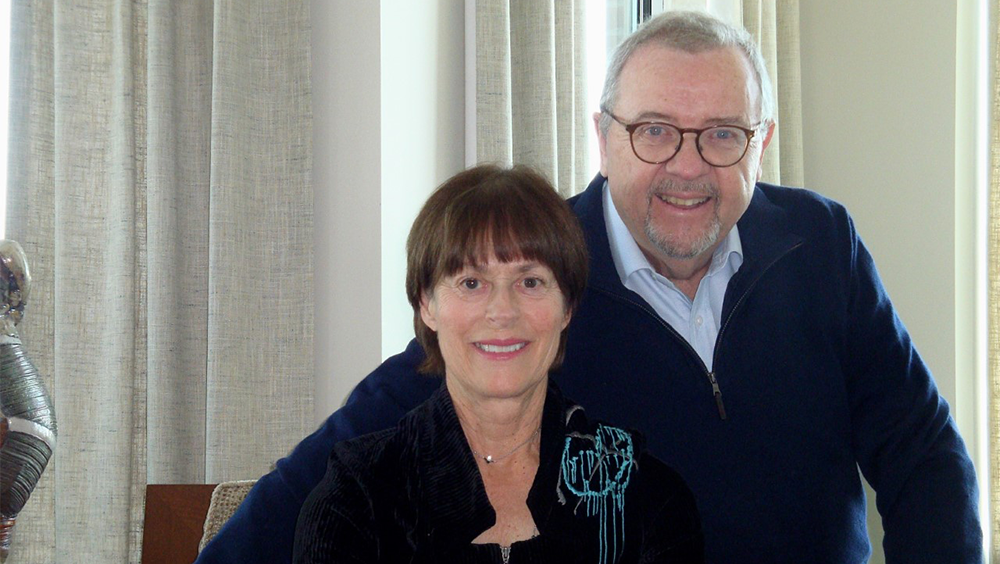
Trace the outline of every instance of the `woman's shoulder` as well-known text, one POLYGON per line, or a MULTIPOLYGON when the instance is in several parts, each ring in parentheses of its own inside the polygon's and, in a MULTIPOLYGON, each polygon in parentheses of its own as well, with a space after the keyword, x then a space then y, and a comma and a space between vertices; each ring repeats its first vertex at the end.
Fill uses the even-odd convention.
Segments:
POLYGON ((435 392, 426 400, 403 416, 393 427, 352 438, 335 444, 328 459, 328 473, 334 468, 372 478, 383 478, 382 473, 387 472, 398 476, 400 468, 413 468, 412 461, 407 459, 417 456, 416 447, 418 436, 434 427, 432 411, 441 400, 439 396, 444 392, 442 389, 435 392))
POLYGON ((337 467, 354 470, 367 475, 376 467, 385 462, 387 458, 398 455, 397 440, 399 429, 396 427, 374 432, 340 442, 334 445, 328 460, 328 470, 337 467))
POLYGON ((401 466, 398 427, 364 435, 337 443, 330 452, 326 473, 304 502, 299 516, 296 543, 311 547, 317 543, 323 544, 323 550, 330 550, 328 539, 340 539, 343 534, 369 539, 377 526, 379 507, 384 506, 388 489, 398 489, 404 479, 399 469, 413 466, 401 466))
POLYGON ((414 466, 405 463, 398 428, 392 428, 337 443, 330 454, 326 473, 304 502, 297 523, 295 543, 296 562, 301 560, 310 562, 375 561, 383 547, 382 535, 389 529, 386 523, 392 523, 386 517, 405 495, 408 478, 403 470, 414 466))
POLYGON ((326 472, 310 496, 315 503, 351 506, 368 506, 373 492, 377 492, 384 484, 385 479, 393 475, 400 467, 400 450, 397 446, 398 429, 393 428, 364 435, 337 443, 329 455, 326 472))

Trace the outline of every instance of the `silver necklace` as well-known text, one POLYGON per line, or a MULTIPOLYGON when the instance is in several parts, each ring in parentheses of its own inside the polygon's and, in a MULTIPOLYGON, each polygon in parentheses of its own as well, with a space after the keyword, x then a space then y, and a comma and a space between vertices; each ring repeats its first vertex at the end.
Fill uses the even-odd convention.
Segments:
MULTIPOLYGON (((470 444, 470 449, 473 455, 483 460, 488 464, 492 464, 508 457, 529 443, 540 431, 540 427, 528 437, 528 438, 503 455, 498 456, 486 455, 480 453, 474 449, 472 449, 470 444)), ((508 548, 507 547, 509 553, 509 546, 508 548)))

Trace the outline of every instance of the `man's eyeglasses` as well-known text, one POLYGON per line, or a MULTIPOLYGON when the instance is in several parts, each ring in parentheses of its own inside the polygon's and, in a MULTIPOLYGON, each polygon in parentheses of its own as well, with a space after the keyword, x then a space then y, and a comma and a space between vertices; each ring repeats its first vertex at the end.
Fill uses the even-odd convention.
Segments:
POLYGON ((734 125, 722 125, 699 129, 689 128, 683 129, 667 123, 657 122, 646 122, 626 123, 603 107, 602 111, 624 127, 629 134, 632 148, 637 158, 649 164, 662 164, 672 159, 680 151, 686 132, 695 134, 696 148, 702 159, 712 167, 727 167, 738 163, 745 155, 756 130, 734 125))

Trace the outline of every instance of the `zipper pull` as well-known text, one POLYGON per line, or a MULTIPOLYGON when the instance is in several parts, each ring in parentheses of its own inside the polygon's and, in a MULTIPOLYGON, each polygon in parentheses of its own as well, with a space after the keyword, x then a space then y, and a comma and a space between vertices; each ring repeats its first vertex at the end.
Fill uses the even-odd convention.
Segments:
POLYGON ((724 404, 722 398, 722 393, 714 372, 708 372, 708 378, 712 386, 713 394, 719 413, 721 420, 727 420, 724 404))

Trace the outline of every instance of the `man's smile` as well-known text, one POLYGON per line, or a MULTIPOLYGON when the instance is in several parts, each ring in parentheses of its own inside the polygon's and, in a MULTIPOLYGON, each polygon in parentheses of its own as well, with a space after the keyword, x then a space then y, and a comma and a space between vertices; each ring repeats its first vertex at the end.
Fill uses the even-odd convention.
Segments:
POLYGON ((711 197, 684 198, 663 194, 657 194, 657 198, 666 203, 675 206, 683 208, 693 208, 701 205, 708 201, 711 197))

